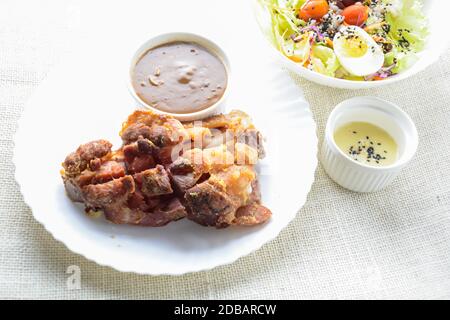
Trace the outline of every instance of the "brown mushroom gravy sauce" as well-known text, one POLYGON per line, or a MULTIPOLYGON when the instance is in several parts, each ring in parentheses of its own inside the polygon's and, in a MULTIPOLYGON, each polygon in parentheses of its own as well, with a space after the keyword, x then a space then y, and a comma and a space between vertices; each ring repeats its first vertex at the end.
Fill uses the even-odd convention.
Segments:
POLYGON ((148 50, 138 61, 133 71, 132 82, 134 89, 139 97, 147 104, 162 111, 177 114, 185 114, 203 110, 215 104, 224 94, 227 84, 227 71, 222 61, 215 55, 199 44, 188 42, 172 42, 148 50))

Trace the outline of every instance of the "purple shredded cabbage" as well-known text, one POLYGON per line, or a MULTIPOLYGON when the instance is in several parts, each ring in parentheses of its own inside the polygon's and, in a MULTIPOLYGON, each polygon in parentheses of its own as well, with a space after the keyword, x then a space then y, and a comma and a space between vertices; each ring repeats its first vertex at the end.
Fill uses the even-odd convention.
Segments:
POLYGON ((374 79, 375 77, 379 77, 385 79, 393 75, 392 70, 395 66, 397 64, 393 64, 387 67, 382 67, 379 71, 375 73, 364 77, 366 81, 370 81, 374 79))

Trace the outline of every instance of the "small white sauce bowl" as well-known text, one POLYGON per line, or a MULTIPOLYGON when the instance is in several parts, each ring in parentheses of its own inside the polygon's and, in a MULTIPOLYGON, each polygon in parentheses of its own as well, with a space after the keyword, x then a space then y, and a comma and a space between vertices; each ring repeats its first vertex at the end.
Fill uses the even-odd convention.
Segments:
POLYGON ((169 115, 181 121, 190 121, 203 119, 223 111, 230 87, 231 71, 229 61, 224 51, 214 42, 199 35, 191 33, 174 32, 159 35, 144 42, 132 56, 128 71, 128 87, 129 91, 138 104, 139 107, 151 110, 156 113, 169 115), (227 84, 223 96, 215 103, 206 109, 195 112, 182 114, 166 112, 153 107, 141 99, 137 94, 132 84, 132 77, 134 69, 137 63, 142 56, 151 49, 162 45, 177 41, 188 42, 199 44, 218 57, 224 65, 227 73, 227 84))
POLYGON ((381 190, 390 184, 413 157, 416 152, 418 144, 418 136, 416 128, 410 117, 396 105, 387 101, 373 97, 357 97, 342 102, 331 112, 326 126, 325 135, 321 151, 321 161, 325 170, 332 179, 344 188, 357 192, 373 192, 381 190), (390 166, 374 167, 354 160, 347 156, 337 145, 334 139, 334 134, 337 129, 350 122, 368 122, 383 129, 393 137, 398 146, 398 157, 396 162, 390 166))

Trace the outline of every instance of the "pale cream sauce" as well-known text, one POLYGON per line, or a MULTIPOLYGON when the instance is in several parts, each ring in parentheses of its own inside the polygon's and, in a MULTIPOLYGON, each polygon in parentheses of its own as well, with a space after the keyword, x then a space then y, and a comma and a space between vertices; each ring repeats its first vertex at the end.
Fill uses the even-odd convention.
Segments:
POLYGON ((338 128, 334 134, 334 139, 339 148, 350 158, 358 162, 373 166, 386 166, 394 164, 397 160, 398 156, 398 147, 396 142, 389 133, 375 125, 365 122, 350 122, 338 128))

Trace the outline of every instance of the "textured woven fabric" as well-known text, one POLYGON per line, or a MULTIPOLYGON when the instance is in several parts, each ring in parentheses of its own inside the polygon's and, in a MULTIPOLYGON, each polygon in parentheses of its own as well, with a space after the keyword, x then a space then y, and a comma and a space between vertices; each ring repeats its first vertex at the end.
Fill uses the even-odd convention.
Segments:
POLYGON ((295 77, 293 78, 303 90, 311 106, 321 139, 329 112, 338 103, 347 98, 359 95, 374 95, 397 103, 407 111, 416 123, 420 137, 420 146, 415 160, 387 190, 373 194, 357 194, 344 190, 331 181, 320 166, 307 202, 294 221, 273 241, 258 251, 228 266, 220 267, 211 271, 175 277, 154 277, 120 273, 108 268, 99 266, 71 252, 58 242, 35 220, 23 200, 13 175, 14 167, 12 162, 13 136, 24 104, 54 64, 70 50, 72 36, 76 33, 78 8, 75 1, 30 1, 2 0, 0 4, 0 292, 0 298, 54 298, 67 299, 143 298, 152 299, 181 298, 191 299, 310 298, 391 298, 450 299, 450 143, 450 51, 426 71, 406 81, 384 88, 362 91, 350 91, 325 88, 295 77), (66 285, 69 275, 65 272, 72 265, 79 266, 81 273, 81 288, 73 291, 66 285))

